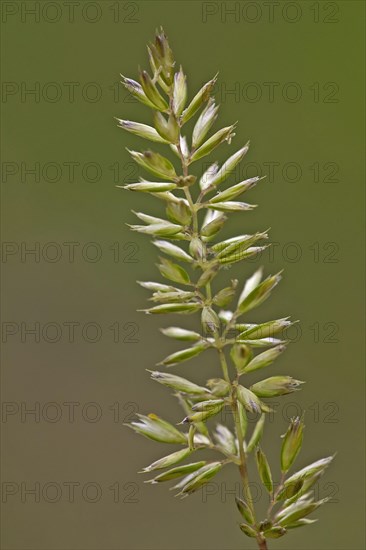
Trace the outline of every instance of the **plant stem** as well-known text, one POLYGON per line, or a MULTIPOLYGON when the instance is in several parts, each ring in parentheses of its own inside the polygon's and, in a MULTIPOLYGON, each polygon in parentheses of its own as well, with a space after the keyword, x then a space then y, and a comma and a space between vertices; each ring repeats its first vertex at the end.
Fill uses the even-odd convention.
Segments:
MULTIPOLYGON (((215 333, 216 346, 219 353, 220 362, 224 378, 231 386, 232 409, 235 421, 235 429, 238 442, 240 463, 238 464, 242 483, 245 500, 249 507, 254 518, 253 527, 257 530, 253 500, 249 484, 249 480, 247 467, 246 454, 244 448, 244 439, 241 427, 235 386, 229 377, 228 367, 221 343, 219 345, 219 335, 217 331, 215 333)), ((183 188, 187 200, 192 214, 192 227, 194 235, 199 237, 198 230, 197 204, 201 201, 203 195, 202 191, 195 205, 188 186, 183 188)), ((181 161, 183 174, 184 177, 188 176, 188 165, 181 148, 179 140, 177 147, 181 161)), ((266 540, 258 532, 257 543, 260 550, 267 550, 267 545, 266 540)), ((211 301, 211 285, 209 281, 206 286, 206 292, 207 300, 211 301)), ((224 341, 229 328, 235 324, 236 318, 234 317, 229 323, 223 334, 224 341)))

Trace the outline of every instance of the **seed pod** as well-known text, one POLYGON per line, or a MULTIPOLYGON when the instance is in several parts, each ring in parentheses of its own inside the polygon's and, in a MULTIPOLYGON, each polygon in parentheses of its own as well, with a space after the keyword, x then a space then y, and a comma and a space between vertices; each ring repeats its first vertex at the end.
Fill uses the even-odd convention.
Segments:
POLYGON ((296 417, 291 420, 289 427, 284 437, 281 450, 281 468, 282 472, 286 472, 290 469, 298 454, 301 448, 303 439, 303 434, 304 424, 300 418, 296 417))
POLYGON ((139 136, 150 140, 156 142, 165 143, 169 142, 163 137, 152 127, 148 125, 126 120, 116 118, 118 122, 120 127, 134 134, 139 136))
POLYGON ((259 397, 274 397, 288 394, 293 392, 297 390, 300 385, 304 383, 303 381, 300 381, 288 376, 274 376, 257 383, 253 385, 250 389, 259 397))
POLYGON ((213 301, 214 304, 220 307, 224 307, 228 305, 232 300, 234 296, 236 291, 236 287, 230 286, 232 287, 227 287, 221 290, 214 296, 213 301))
POLYGON ((253 528, 248 525, 244 523, 241 523, 240 526, 241 531, 247 535, 248 537, 257 538, 258 534, 253 528))
POLYGON ((179 137, 179 127, 174 116, 170 115, 168 120, 159 112, 155 110, 154 117, 154 125, 156 129, 158 135, 163 142, 168 143, 177 144, 179 137))
POLYGON ((229 393, 230 389, 230 384, 224 380, 219 378, 214 378, 216 379, 210 379, 207 381, 207 385, 210 390, 211 390, 212 394, 218 397, 222 397, 227 395, 229 393))
POLYGON ((170 161, 158 153, 150 151, 145 151, 142 153, 134 151, 131 151, 127 149, 135 162, 141 166, 155 175, 164 179, 169 180, 175 180, 177 177, 174 167, 170 161))
POLYGON ((174 263, 169 260, 164 258, 160 258, 161 263, 158 266, 160 273, 166 278, 175 282, 185 284, 189 284, 190 282, 189 276, 187 272, 179 265, 174 263))
POLYGON ((237 395, 238 399, 245 409, 252 413, 257 413, 261 412, 261 403, 257 396, 251 391, 243 386, 239 385, 237 388, 237 395))
MULTIPOLYGON (((257 340, 245 339, 238 338, 236 343, 242 343, 247 345, 253 348, 262 348, 275 346, 280 345, 285 345, 289 342, 276 338, 265 338, 257 340)), ((174 236, 170 238, 176 238, 175 234, 174 236)))
POLYGON ((279 493, 277 499, 280 500, 284 498, 288 498, 287 492, 292 489, 288 489, 296 485, 299 480, 303 481, 302 492, 308 490, 313 484, 317 482, 319 478, 335 457, 331 456, 326 458, 321 459, 307 466, 299 471, 295 473, 291 476, 285 481, 283 490, 279 493))
POLYGON ((206 395, 210 393, 208 389, 198 385, 184 378, 168 373, 163 373, 156 371, 150 371, 152 379, 160 383, 177 391, 182 392, 187 394, 198 395, 206 395))
POLYGON ((242 333, 240 335, 241 338, 248 338, 259 339, 267 337, 272 337, 279 332, 286 329, 294 323, 288 320, 290 318, 286 317, 287 318, 278 319, 257 325, 253 325, 242 333))
POLYGON ((193 463, 177 467, 167 471, 148 481, 147 483, 155 484, 160 482, 169 481, 193 472, 197 471, 205 465, 205 461, 201 461, 199 462, 193 463))
POLYGON ((190 210, 187 204, 182 199, 177 202, 169 202, 166 211, 168 218, 172 221, 185 226, 189 225, 191 223, 192 215, 190 210))
POLYGON ((174 224, 170 224, 166 222, 161 224, 157 223, 154 223, 150 225, 145 226, 141 225, 135 225, 127 224, 130 229, 137 232, 149 235, 156 236, 162 236, 167 237, 175 235, 181 231, 182 227, 174 224))
POLYGON ((136 432, 148 438, 159 442, 168 443, 186 443, 185 435, 180 432, 172 425, 153 414, 146 416, 138 414, 139 421, 134 421, 127 425, 133 429, 136 432))
POLYGON ((239 299, 239 303, 238 310, 241 314, 250 310, 260 305, 270 294, 274 287, 278 284, 281 279, 280 273, 273 276, 270 276, 248 293, 243 291, 243 299, 241 296, 239 299))
POLYGON ((204 351, 208 346, 204 343, 199 343, 187 349, 181 350, 172 354, 167 357, 161 362, 158 364, 168 366, 173 366, 178 363, 185 361, 194 357, 198 355, 204 351))
POLYGON ((212 263, 202 274, 199 278, 196 284, 197 287, 199 288, 206 285, 209 282, 214 278, 217 273, 219 269, 219 264, 217 263, 212 263))
POLYGON ((259 354, 250 361, 245 368, 244 372, 246 373, 254 371, 265 367, 269 365, 280 355, 285 351, 286 347, 284 345, 280 345, 265 351, 259 354))
POLYGON ((223 466, 221 462, 214 462, 204 465, 200 470, 196 471, 192 479, 186 483, 182 489, 181 494, 190 494, 194 492, 200 488, 205 484, 221 470, 223 466))
POLYGON ((219 408, 221 409, 224 404, 224 400, 222 399, 210 399, 206 401, 201 401, 197 403, 192 406, 192 410, 196 412, 208 411, 215 410, 219 408))
POLYGON ((266 231, 261 233, 257 233, 253 235, 242 235, 223 241, 212 246, 212 250, 216 253, 218 259, 224 259, 229 256, 233 255, 235 253, 239 256, 258 241, 264 239, 268 238, 266 231))
POLYGON ((181 304, 183 303, 187 303, 187 301, 192 299, 196 297, 194 292, 185 291, 177 289, 176 291, 170 292, 157 292, 153 293, 153 295, 149 300, 156 302, 161 302, 165 304, 173 303, 177 302, 181 304))
POLYGON ((173 111, 176 116, 179 116, 182 112, 184 108, 186 101, 187 94, 186 77, 183 72, 182 68, 181 66, 179 72, 175 74, 174 78, 173 93, 172 105, 173 111))
POLYGON ((150 101, 143 90, 143 89, 139 83, 132 79, 125 77, 121 74, 122 80, 121 82, 123 85, 132 96, 142 103, 153 109, 156 108, 153 102, 150 101))
POLYGON ((257 206, 250 204, 241 202, 233 201, 225 201, 227 202, 208 203, 210 208, 223 212, 248 211, 253 209, 257 206))
POLYGON ((218 424, 214 433, 214 437, 218 444, 224 452, 225 454, 232 455, 237 455, 237 450, 236 443, 234 434, 224 425, 218 424))
POLYGON ((245 408, 242 403, 239 400, 237 403, 239 419, 240 427, 243 438, 244 439, 246 434, 248 425, 248 421, 246 412, 245 408))
POLYGON ((148 289, 149 290, 163 292, 170 292, 178 289, 172 286, 155 282, 149 282, 137 281, 138 284, 144 288, 148 289))
POLYGON ((201 307, 199 303, 195 302, 187 302, 185 303, 175 303, 158 305, 148 309, 140 310, 148 314, 163 314, 174 313, 189 314, 197 312, 201 307))
POLYGON ((234 344, 231 349, 230 354, 232 360, 237 370, 238 374, 244 373, 246 365, 251 361, 253 354, 249 347, 243 344, 234 344))
POLYGON ((178 339, 176 340, 189 341, 198 341, 201 339, 201 335, 199 333, 177 327, 171 327, 164 329, 160 329, 163 334, 168 337, 178 339))
POLYGON ((267 247, 268 246, 263 246, 259 247, 251 247, 239 253, 235 253, 229 256, 225 256, 224 258, 220 258, 219 261, 221 265, 226 265, 230 264, 235 263, 244 259, 245 259, 257 256, 257 255, 262 253, 267 247))
POLYGON ((160 94, 157 88, 151 79, 150 75, 145 70, 140 73, 140 80, 142 88, 145 94, 152 103, 155 109, 162 111, 166 111, 168 109, 168 105, 164 99, 160 94))
MULTIPOLYGON (((222 202, 228 200, 232 200, 232 199, 249 190, 256 185, 257 182, 264 178, 258 177, 253 177, 228 188, 219 193, 212 198, 209 202, 211 203, 222 202)), ((215 185, 212 182, 216 178, 212 178, 211 185, 215 185)))
POLYGON ((205 259, 206 253, 205 245, 204 244, 199 237, 192 237, 189 247, 189 251, 191 255, 192 256, 198 260, 201 261, 205 259))
POLYGON ((224 163, 211 183, 211 185, 216 186, 226 179, 233 171, 239 162, 240 162, 247 152, 249 148, 249 141, 247 144, 234 154, 224 163))
POLYGON ((273 489, 273 484, 271 472, 267 459, 265 455, 262 450, 258 446, 256 453, 256 458, 257 466, 260 477, 263 484, 266 488, 269 493, 272 493, 273 489))
POLYGON ((276 520, 280 525, 285 527, 305 517, 310 514, 323 504, 328 502, 329 498, 325 498, 317 502, 314 502, 305 500, 303 501, 301 500, 287 507, 283 510, 280 510, 276 515, 276 520))
POLYGON ((203 111, 197 121, 194 127, 192 137, 192 148, 195 149, 201 144, 205 137, 207 133, 217 118, 217 114, 219 107, 215 105, 214 99, 210 99, 208 104, 203 111))
POLYGON ((255 518, 254 518, 250 508, 246 502, 242 499, 235 497, 236 504, 239 511, 243 518, 249 523, 253 525, 255 522, 255 518))
POLYGON ((164 468, 172 466, 178 463, 186 458, 191 454, 191 450, 188 448, 186 448, 172 453, 154 462, 147 467, 143 468, 142 472, 145 473, 164 468))
POLYGON ((259 284, 262 278, 262 268, 259 268, 250 278, 246 280, 242 293, 240 294, 238 302, 239 307, 242 303, 251 293, 259 284))
POLYGON ((223 406, 224 405, 219 405, 221 406, 216 406, 216 407, 206 411, 201 411, 195 412, 189 415, 183 419, 182 424, 193 423, 201 422, 205 421, 211 417, 217 415, 221 410, 223 406))
POLYGON ((182 124, 185 124, 199 109, 209 98, 212 90, 215 84, 217 79, 217 74, 215 77, 206 83, 199 91, 194 97, 188 106, 183 112, 181 118, 182 124))
POLYGON ((144 181, 140 182, 129 184, 122 186, 117 186, 117 187, 133 191, 148 192, 152 193, 152 192, 156 193, 165 192, 176 188, 177 187, 174 183, 162 182, 151 182, 144 181))
POLYGON ((205 306, 202 310, 201 318, 201 322, 204 334, 212 334, 217 332, 220 328, 220 321, 216 313, 211 307, 205 306))
POLYGON ((192 154, 191 158, 191 162, 196 161, 205 156, 211 153, 217 146, 226 141, 230 144, 231 140, 235 135, 233 132, 235 125, 231 125, 233 126, 226 127, 218 131, 205 142, 192 154))
POLYGON ((181 261, 185 261, 190 263, 193 262, 193 258, 178 246, 163 240, 156 240, 152 243, 162 251, 171 256, 181 261))
POLYGON ((283 527, 279 526, 275 526, 270 529, 265 531, 264 534, 266 538, 271 538, 275 539, 279 538, 283 536, 287 533, 287 530, 283 527))
POLYGON ((318 521, 317 519, 316 519, 303 518, 298 520, 293 523, 287 525, 286 528, 287 529, 291 529, 295 528, 312 524, 318 521))
POLYGON ((227 218, 223 215, 220 215, 214 219, 210 222, 202 227, 201 231, 201 235, 207 237, 211 237, 215 235, 223 226, 227 218))
POLYGON ((211 188, 211 183, 218 171, 219 170, 219 166, 217 162, 213 162, 215 163, 211 164, 201 177, 199 183, 201 191, 205 193, 211 188))
POLYGON ((251 438, 247 446, 247 453, 250 453, 257 446, 261 439, 263 434, 265 421, 265 415, 263 412, 260 418, 257 422, 252 434, 251 438))

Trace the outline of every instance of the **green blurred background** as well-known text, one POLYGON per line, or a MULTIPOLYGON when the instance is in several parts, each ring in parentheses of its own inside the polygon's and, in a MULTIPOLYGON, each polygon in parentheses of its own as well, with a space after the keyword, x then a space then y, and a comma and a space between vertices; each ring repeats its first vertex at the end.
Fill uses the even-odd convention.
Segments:
MULTIPOLYGON (((177 423, 183 414, 169 392, 151 381, 145 371, 179 346, 159 335, 159 327, 177 323, 180 319, 147 317, 135 310, 146 306, 147 294, 134 280, 160 279, 156 267, 156 251, 146 238, 130 232, 124 223, 135 223, 131 209, 163 214, 162 203, 117 189, 114 185, 134 181, 137 174, 124 147, 142 148, 146 143, 117 129, 113 116, 149 123, 149 110, 129 100, 118 83, 120 72, 135 79, 138 65, 147 66, 145 45, 158 25, 163 24, 179 62, 185 67, 190 94, 220 70, 216 96, 221 105, 221 125, 239 121, 234 145, 222 147, 216 157, 221 161, 250 138, 251 148, 236 179, 262 173, 268 176, 247 198, 261 207, 245 215, 233 215, 227 235, 271 228, 273 251, 222 274, 243 279, 261 264, 269 274, 284 267, 284 280, 269 302, 250 317, 254 322, 289 315, 301 320, 286 354, 272 367, 275 374, 289 373, 308 382, 302 392, 282 400, 263 440, 277 480, 280 437, 292 415, 306 409, 306 438, 298 466, 338 451, 336 460, 318 487, 320 497, 331 496, 333 500, 316 514, 322 521, 272 543, 271 549, 358 550, 364 549, 363 528, 364 447, 363 300, 363 185, 364 3, 360 1, 320 2, 254 2, 106 1, 69 4, 62 2, 2 2, 2 144, 3 252, 2 340, 3 344, 2 549, 11 550, 253 549, 255 545, 240 532, 232 494, 239 491, 237 471, 227 468, 207 490, 181 502, 163 486, 147 486, 136 472, 170 449, 138 437, 122 425, 137 412, 155 412, 177 423)), ((217 364, 210 355, 174 370, 201 382, 220 373, 217 364)), ((181 326, 191 327, 198 319, 184 318, 181 326)))

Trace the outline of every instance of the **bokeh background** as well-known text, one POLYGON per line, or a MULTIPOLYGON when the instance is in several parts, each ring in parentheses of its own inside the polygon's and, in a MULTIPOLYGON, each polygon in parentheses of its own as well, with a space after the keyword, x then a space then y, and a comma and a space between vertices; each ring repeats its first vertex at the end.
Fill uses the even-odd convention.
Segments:
MULTIPOLYGON (((206 550, 254 548, 254 544, 239 531, 233 493, 240 491, 236 469, 227 468, 207 490, 181 501, 163 486, 148 486, 137 471, 171 449, 138 437, 124 426, 136 412, 155 412, 177 423, 182 412, 168 390, 152 382, 145 371, 179 346, 159 335, 159 327, 177 323, 180 319, 147 317, 135 310, 146 306, 147 292, 136 285, 135 280, 161 279, 156 268, 156 251, 145 237, 129 232, 126 223, 135 223, 131 209, 163 214, 161 202, 117 189, 115 185, 136 181, 137 173, 124 147, 143 148, 146 143, 117 129, 113 116, 149 123, 149 110, 129 99, 118 82, 120 73, 136 78, 138 64, 147 67, 146 44, 160 23, 165 27, 177 59, 186 69, 190 96, 220 69, 216 96, 221 105, 221 125, 239 120, 236 138, 230 148, 223 146, 216 156, 221 161, 250 138, 251 148, 236 179, 260 173, 268 177, 247 198, 260 206, 252 213, 232 216, 227 235, 271 228, 273 251, 224 273, 220 281, 237 276, 242 280, 261 264, 269 274, 284 268, 284 279, 270 300, 250 317, 254 322, 289 315, 302 322, 288 335, 292 342, 286 354, 272 367, 275 374, 289 373, 308 382, 301 392, 278 403, 276 416, 267 427, 263 441, 277 480, 280 440, 290 417, 306 409, 306 437, 298 467, 337 451, 337 458, 317 489, 320 497, 330 496, 332 501, 315 515, 322 521, 272 543, 271 549, 358 550, 364 549, 363 527, 364 447, 363 282, 364 3, 360 1, 314 2, 256 2, 141 1, 57 2, 2 2, 2 8, 2 162, 2 269, 3 275, 2 320, 3 365, 2 376, 2 549, 7 550, 206 550)), ((201 382, 220 373, 213 356, 208 355, 174 370, 201 382)), ((186 327, 198 322, 191 317, 181 322, 186 327)))

